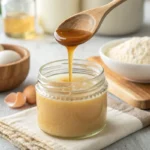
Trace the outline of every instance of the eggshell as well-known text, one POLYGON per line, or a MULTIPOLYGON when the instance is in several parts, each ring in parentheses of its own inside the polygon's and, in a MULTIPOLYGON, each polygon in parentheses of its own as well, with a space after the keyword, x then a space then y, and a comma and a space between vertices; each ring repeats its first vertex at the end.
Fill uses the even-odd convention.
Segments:
POLYGON ((35 104, 36 102, 36 95, 35 86, 31 85, 27 87, 26 87, 23 92, 27 99, 27 102, 30 104, 35 104))
POLYGON ((17 52, 10 50, 3 50, 5 51, 0 51, 0 65, 5 64, 7 64, 15 62, 21 59, 21 57, 17 52))
POLYGON ((4 48, 1 44, 0 46, 0 51, 3 51, 4 49, 4 48))
POLYGON ((7 105, 12 108, 18 108, 24 106, 26 102, 26 98, 23 93, 19 92, 17 93, 11 93, 7 96, 6 97, 4 100, 7 105))

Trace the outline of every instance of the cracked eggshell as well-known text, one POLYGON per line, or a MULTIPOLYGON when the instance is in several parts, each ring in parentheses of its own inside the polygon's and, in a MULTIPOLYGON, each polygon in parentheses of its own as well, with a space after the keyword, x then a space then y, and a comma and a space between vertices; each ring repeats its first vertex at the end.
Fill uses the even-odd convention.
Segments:
POLYGON ((14 108, 19 108, 25 105, 26 101, 26 98, 23 93, 19 92, 17 93, 11 93, 7 96, 6 97, 4 100, 4 101, 9 107, 14 108))

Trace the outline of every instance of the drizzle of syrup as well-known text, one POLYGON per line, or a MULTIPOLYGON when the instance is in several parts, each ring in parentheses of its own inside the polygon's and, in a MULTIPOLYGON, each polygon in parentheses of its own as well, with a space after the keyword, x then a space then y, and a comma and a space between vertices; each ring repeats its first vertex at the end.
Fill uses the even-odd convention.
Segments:
POLYGON ((68 52, 68 56, 69 72, 69 82, 73 81, 72 80, 72 69, 73 55, 75 50, 78 45, 83 43, 90 39, 91 35, 91 33, 87 31, 74 29, 59 29, 55 31, 54 36, 57 42, 58 42, 66 47, 68 52))

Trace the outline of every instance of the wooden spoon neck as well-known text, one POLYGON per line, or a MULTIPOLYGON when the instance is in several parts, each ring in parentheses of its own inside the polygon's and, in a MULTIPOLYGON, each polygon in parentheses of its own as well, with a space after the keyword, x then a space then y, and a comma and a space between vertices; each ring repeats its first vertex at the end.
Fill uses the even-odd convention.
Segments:
POLYGON ((89 15, 90 14, 95 18, 99 20, 101 20, 101 17, 105 17, 105 15, 106 15, 113 9, 117 6, 126 1, 128 0, 114 0, 109 3, 103 6, 101 6, 89 11, 89 15))
POLYGON ((107 15, 109 12, 122 3, 128 0, 114 0, 109 3, 103 6, 93 9, 89 10, 88 14, 92 16, 94 19, 95 17, 95 27, 93 29, 93 34, 95 34, 102 23, 104 19, 107 15))
POLYGON ((114 8, 124 2, 128 0, 113 0, 113 1, 103 6, 106 10, 108 9, 109 11, 110 8, 114 8))

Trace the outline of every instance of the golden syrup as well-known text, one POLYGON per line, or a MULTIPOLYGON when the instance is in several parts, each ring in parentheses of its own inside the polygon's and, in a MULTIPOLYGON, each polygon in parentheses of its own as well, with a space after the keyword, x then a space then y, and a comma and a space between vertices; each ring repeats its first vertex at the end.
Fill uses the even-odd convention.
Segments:
POLYGON ((24 13, 9 13, 11 14, 7 14, 7 15, 4 19, 4 28, 6 35, 13 37, 20 38, 30 38, 35 32, 35 17, 24 13))
POLYGON ((69 72, 69 82, 73 81, 72 80, 72 67, 73 55, 75 50, 78 45, 83 43, 87 41, 91 37, 91 33, 87 31, 74 29, 58 29, 54 34, 56 40, 61 44, 65 46, 66 46, 68 52, 68 56, 69 72))

